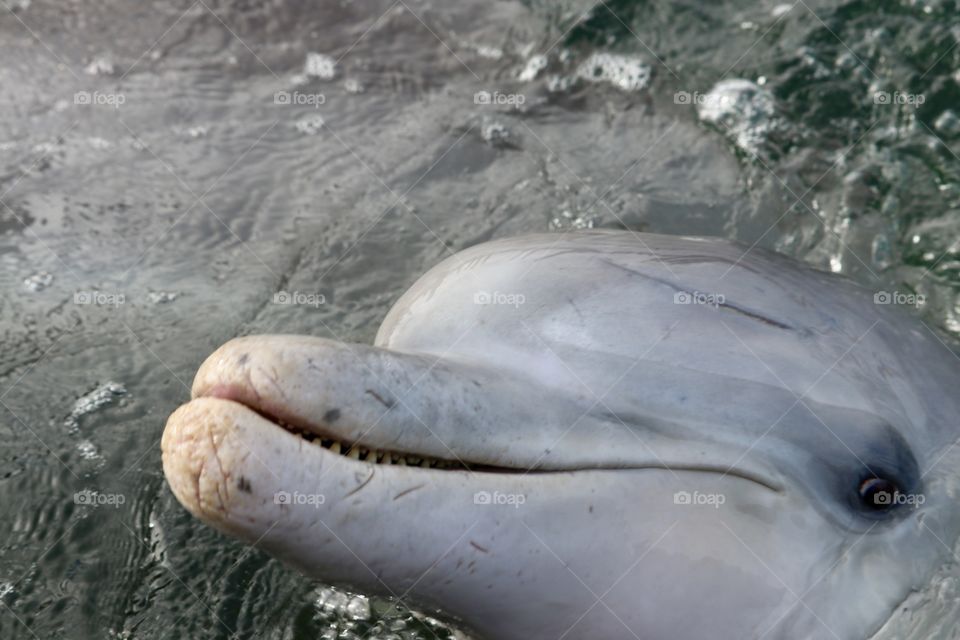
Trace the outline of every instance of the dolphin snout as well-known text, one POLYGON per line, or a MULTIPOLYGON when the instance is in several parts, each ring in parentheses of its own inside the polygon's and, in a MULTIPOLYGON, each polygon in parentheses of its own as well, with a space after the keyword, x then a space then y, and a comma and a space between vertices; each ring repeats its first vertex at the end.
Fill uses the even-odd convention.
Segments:
MULTIPOLYGON (((191 391, 195 399, 216 398, 242 404, 269 420, 312 435, 368 447, 449 460, 528 469, 535 464, 564 466, 569 462, 551 450, 570 425, 563 417, 577 409, 565 398, 531 380, 515 378, 504 372, 432 355, 401 352, 375 346, 341 343, 326 339, 303 336, 267 335, 235 338, 218 349, 200 366, 191 391)), ((576 442, 572 434, 564 440, 576 442)))
MULTIPOLYGON (((243 443, 250 418, 259 419, 243 406, 233 402, 209 398, 200 398, 180 407, 168 419, 161 443, 164 472, 172 490, 180 502, 192 513, 203 520, 221 527, 229 524, 252 498, 251 488, 268 465, 264 462, 259 465, 246 464, 253 453, 249 443, 243 443), (243 468, 243 476, 236 470, 243 468)), ((255 457, 261 460, 274 458, 277 452, 263 448, 255 457)), ((257 505, 246 505, 252 513, 257 505)))

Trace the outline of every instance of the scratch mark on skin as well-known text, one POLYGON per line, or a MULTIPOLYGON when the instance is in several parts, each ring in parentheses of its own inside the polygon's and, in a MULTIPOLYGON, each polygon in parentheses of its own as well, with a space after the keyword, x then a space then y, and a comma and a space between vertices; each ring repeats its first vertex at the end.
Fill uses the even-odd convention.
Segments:
POLYGON ((374 397, 376 400, 389 409, 392 409, 396 404, 394 400, 387 401, 375 391, 371 389, 367 389, 366 393, 374 397))
POLYGON ((351 497, 357 493, 369 484, 373 478, 375 474, 375 470, 371 470, 370 474, 366 480, 361 484, 353 490, 346 494, 345 498, 351 497))
POLYGON ((271 368, 269 375, 263 368, 260 368, 261 373, 263 373, 266 378, 277 391, 282 401, 286 403, 287 399, 283 388, 277 381, 278 376, 276 370, 271 368))
POLYGON ((247 366, 244 370, 244 375, 246 379, 247 387, 253 393, 256 398, 257 403, 260 403, 262 400, 261 396, 253 382, 251 374, 251 369, 247 366))
MULTIPOLYGON (((717 308, 733 312, 759 321, 779 329, 791 331, 797 331, 797 328, 772 318, 767 317, 753 311, 748 310, 724 301, 716 304, 717 308)), ((610 260, 601 260, 606 264, 627 273, 644 278, 663 285, 678 293, 684 293, 692 297, 695 293, 687 290, 665 279, 656 277, 650 274, 618 264, 610 260)))
POLYGON ((585 325, 585 321, 581 311, 574 300, 570 297, 567 298, 568 303, 572 306, 577 315, 581 325, 585 325))
POLYGON ((393 500, 395 501, 425 486, 425 484, 421 484, 415 486, 400 493, 394 496, 393 500))
POLYGON ((229 495, 227 492, 229 474, 224 473, 222 462, 219 457, 219 452, 217 448, 216 441, 212 434, 209 434, 210 444, 212 452, 217 464, 221 481, 217 483, 216 491, 220 509, 224 514, 227 511, 224 503, 224 496, 220 493, 222 488, 229 502, 229 495))
POLYGON ((201 478, 203 477, 206 466, 207 459, 205 457, 200 460, 200 466, 196 476, 194 484, 196 504, 197 508, 202 508, 201 489, 200 491, 201 478))
POLYGON ((795 330, 793 327, 778 321, 725 302, 718 305, 720 308, 729 310, 760 321, 771 326, 781 329, 790 330, 795 330))
POLYGON ((472 540, 470 540, 469 543, 470 545, 479 551, 486 554, 490 552, 489 551, 488 549, 480 545, 472 540))

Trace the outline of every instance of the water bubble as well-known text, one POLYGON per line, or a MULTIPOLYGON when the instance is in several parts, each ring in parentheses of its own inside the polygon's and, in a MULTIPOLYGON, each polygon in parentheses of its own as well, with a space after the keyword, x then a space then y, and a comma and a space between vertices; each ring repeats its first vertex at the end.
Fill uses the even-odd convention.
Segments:
POLYGON ((75 401, 72 411, 64 421, 64 425, 74 430, 79 427, 79 418, 95 411, 108 404, 112 404, 117 396, 124 396, 127 392, 123 384, 112 382, 106 382, 75 401))
POLYGON ((330 80, 334 78, 336 74, 336 60, 328 55, 312 52, 307 54, 303 73, 308 77, 312 77, 324 80, 330 80))
POLYGON ((318 115, 312 115, 303 118, 297 121, 294 126, 300 132, 307 135, 315 135, 321 130, 325 123, 324 119, 318 115))
POLYGON ((582 230, 595 228, 599 220, 597 216, 591 215, 584 213, 575 213, 567 209, 563 209, 559 215, 552 218, 549 224, 549 230, 554 231, 582 230))
POLYGON ((954 136, 960 133, 960 117, 952 110, 948 109, 939 115, 934 122, 934 128, 938 131, 949 136, 954 136))
POLYGON ((92 149, 99 150, 103 150, 111 148, 114 144, 109 141, 101 137, 88 137, 88 143, 92 149))
POLYGON ((522 81, 531 81, 535 79, 543 69, 547 67, 548 60, 546 56, 538 54, 531 57, 527 62, 525 66, 518 75, 518 79, 522 81))
POLYGON ((34 292, 38 292, 42 291, 51 285, 54 279, 52 275, 46 272, 40 272, 25 279, 23 285, 29 291, 34 292))
POLYGON ((776 6, 772 9, 771 14, 773 17, 778 18, 790 12, 794 5, 784 3, 776 6))
POLYGON ((697 101, 697 112, 702 121, 716 125, 742 149, 750 153, 758 153, 769 134, 777 127, 775 100, 771 93, 752 82, 742 79, 719 81, 710 92, 697 101))
POLYGON ((558 75, 552 75, 547 80, 547 91, 554 93, 567 91, 572 86, 575 81, 575 78, 558 75))
POLYGON ((81 457, 86 460, 98 460, 100 456, 98 449, 90 440, 83 440, 77 444, 77 449, 81 457))
POLYGON ((481 126, 480 132, 483 140, 495 147, 500 147, 507 146, 511 133, 507 127, 500 123, 495 121, 485 121, 481 126))
POLYGON ((320 590, 316 602, 317 607, 326 613, 331 613, 341 615, 346 612, 346 608, 350 601, 350 596, 338 590, 330 588, 325 588, 320 590))
POLYGON ((354 620, 369 620, 371 612, 369 602, 367 598, 363 596, 354 596, 348 603, 345 610, 348 617, 354 620))
POLYGON ((153 291, 148 293, 148 300, 153 304, 164 304, 176 300, 179 294, 175 292, 159 291, 153 291))
POLYGON ((893 254, 890 241, 885 234, 878 234, 873 239, 871 246, 872 262, 878 269, 883 270, 889 268, 893 263, 893 254))
POLYGON ((581 64, 577 71, 577 77, 592 82, 604 82, 609 83, 625 91, 636 91, 646 88, 650 83, 652 68, 637 57, 605 53, 594 53, 581 64))
POLYGON ((492 46, 480 45, 476 49, 478 55, 485 58, 496 60, 502 59, 503 54, 503 50, 500 48, 492 46))
POLYGON ((102 55, 95 58, 85 67, 84 72, 89 75, 113 75, 115 68, 112 59, 107 55, 102 55))

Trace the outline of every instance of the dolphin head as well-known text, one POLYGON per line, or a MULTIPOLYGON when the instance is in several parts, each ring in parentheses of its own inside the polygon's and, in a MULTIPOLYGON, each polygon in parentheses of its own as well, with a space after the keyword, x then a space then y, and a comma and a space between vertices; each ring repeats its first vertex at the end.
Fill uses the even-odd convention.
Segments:
POLYGON ((209 356, 195 377, 192 400, 170 416, 162 441, 164 472, 177 499, 200 520, 269 552, 306 574, 441 611, 486 638, 864 638, 878 629, 902 600, 949 560, 960 530, 957 438, 959 361, 931 330, 850 283, 779 256, 721 240, 599 232, 519 238, 484 244, 455 255, 425 274, 391 309, 372 346, 301 336, 254 336, 234 339, 209 356))

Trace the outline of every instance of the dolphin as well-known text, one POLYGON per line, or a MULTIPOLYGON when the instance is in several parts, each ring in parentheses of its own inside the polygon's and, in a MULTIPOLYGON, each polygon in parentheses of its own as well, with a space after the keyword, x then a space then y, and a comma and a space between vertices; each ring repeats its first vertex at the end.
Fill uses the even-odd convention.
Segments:
POLYGON ((371 346, 290 334, 234 338, 207 358, 195 376, 191 400, 171 414, 162 437, 163 470, 176 499, 200 520, 326 582, 390 596, 458 622, 467 632, 493 640, 622 639, 864 639, 876 632, 908 596, 949 565, 960 530, 960 396, 960 359, 915 316, 897 309, 893 299, 775 253, 718 239, 601 231, 521 237, 483 243, 451 256, 421 277, 390 309, 371 346))

